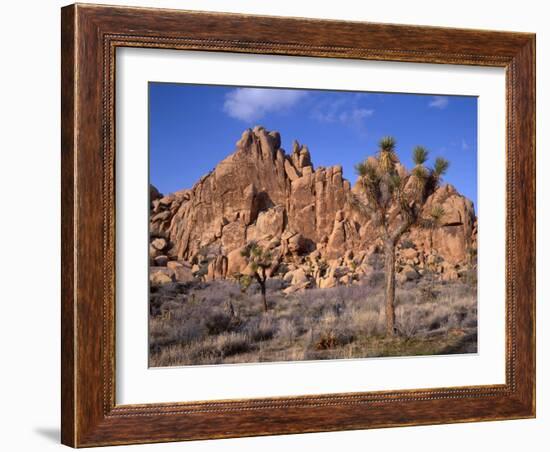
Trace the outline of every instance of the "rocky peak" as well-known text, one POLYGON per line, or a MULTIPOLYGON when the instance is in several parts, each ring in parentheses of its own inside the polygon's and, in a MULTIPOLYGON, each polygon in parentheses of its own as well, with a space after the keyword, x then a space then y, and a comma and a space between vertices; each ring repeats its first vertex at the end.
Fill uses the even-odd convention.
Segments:
POLYGON ((311 158, 310 153, 308 147, 304 145, 300 145, 298 141, 294 139, 293 144, 293 148, 291 156, 290 155, 290 160, 296 169, 302 170, 306 167, 310 167, 313 172, 313 166, 311 162, 311 158))

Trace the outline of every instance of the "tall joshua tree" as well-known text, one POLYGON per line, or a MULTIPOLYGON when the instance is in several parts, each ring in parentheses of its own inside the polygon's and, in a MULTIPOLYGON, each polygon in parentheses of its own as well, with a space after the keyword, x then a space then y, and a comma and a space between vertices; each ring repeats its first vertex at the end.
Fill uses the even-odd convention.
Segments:
POLYGON ((379 229, 384 246, 385 260, 385 295, 386 335, 391 336, 396 334, 395 315, 395 248, 401 237, 414 225, 422 225, 426 220, 421 217, 423 209, 429 196, 437 189, 441 178, 448 168, 449 162, 442 158, 437 158, 432 169, 424 165, 428 159, 428 152, 424 147, 418 146, 413 151, 414 166, 409 174, 402 166, 398 171, 399 160, 395 149, 396 143, 394 138, 387 136, 380 140, 378 153, 355 166, 361 190, 367 200, 363 203, 356 195, 352 199, 353 204, 368 214, 379 229))
POLYGON ((261 294, 265 313, 268 311, 268 306, 266 296, 266 282, 268 277, 267 270, 273 265, 273 257, 270 251, 266 250, 256 243, 252 241, 247 244, 245 248, 241 251, 241 255, 245 258, 248 264, 248 267, 254 277, 260 286, 261 294))

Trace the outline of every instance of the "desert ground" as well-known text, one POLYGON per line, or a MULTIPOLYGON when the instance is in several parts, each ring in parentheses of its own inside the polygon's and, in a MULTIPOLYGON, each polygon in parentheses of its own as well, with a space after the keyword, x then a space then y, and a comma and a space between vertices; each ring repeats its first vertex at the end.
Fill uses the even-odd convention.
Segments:
POLYGON ((281 293, 286 284, 282 279, 268 280, 267 297, 270 310, 264 313, 258 286, 252 285, 244 294, 237 282, 225 281, 170 283, 155 287, 151 293, 150 314, 150 367, 192 365, 363 358, 394 356, 470 353, 477 351, 477 302, 475 285, 462 281, 435 281, 426 276, 421 283, 412 282, 404 283, 397 289, 396 306, 396 319, 400 335, 387 338, 384 333, 383 274, 374 274, 369 279, 356 284, 325 289, 312 289, 288 295, 281 293))

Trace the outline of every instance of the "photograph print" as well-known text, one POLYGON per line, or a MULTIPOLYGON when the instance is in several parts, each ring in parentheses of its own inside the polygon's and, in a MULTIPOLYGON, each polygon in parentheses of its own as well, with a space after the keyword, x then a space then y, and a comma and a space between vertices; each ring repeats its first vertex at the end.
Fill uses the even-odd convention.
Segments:
POLYGON ((149 244, 149 367, 159 367, 438 355, 477 353, 477 96, 459 96, 200 85, 149 82, 149 244))

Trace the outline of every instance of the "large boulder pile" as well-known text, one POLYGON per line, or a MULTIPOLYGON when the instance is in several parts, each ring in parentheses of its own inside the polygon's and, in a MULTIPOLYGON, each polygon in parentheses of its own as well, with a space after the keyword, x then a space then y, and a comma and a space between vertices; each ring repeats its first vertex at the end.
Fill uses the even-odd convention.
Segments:
MULTIPOLYGON (((311 287, 333 287, 339 284, 349 284, 374 271, 373 258, 381 252, 379 233, 367 214, 352 205, 350 195, 361 197, 360 190, 344 178, 341 165, 314 168, 309 149, 295 141, 290 155, 283 150, 279 133, 258 126, 244 132, 237 142, 235 151, 219 163, 213 171, 203 177, 191 188, 164 196, 152 185, 150 191, 150 245, 149 249, 152 284, 169 279, 185 281, 197 277, 208 280, 230 278, 247 272, 247 264, 240 251, 251 240, 272 251, 273 265, 269 272, 282 278, 290 284, 289 291, 311 287)), ((473 204, 449 185, 443 185, 427 200, 426 213, 437 203, 446 211, 441 226, 433 231, 415 228, 403 237, 398 248, 397 268, 399 281, 415 280, 429 270, 435 272, 445 279, 457 279, 464 268, 470 264, 477 245, 477 227, 473 204)))

